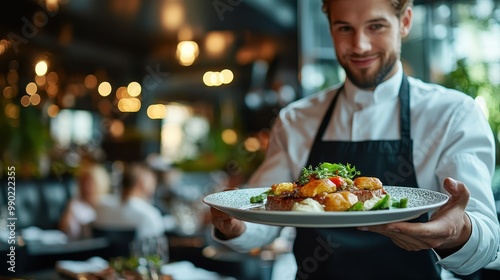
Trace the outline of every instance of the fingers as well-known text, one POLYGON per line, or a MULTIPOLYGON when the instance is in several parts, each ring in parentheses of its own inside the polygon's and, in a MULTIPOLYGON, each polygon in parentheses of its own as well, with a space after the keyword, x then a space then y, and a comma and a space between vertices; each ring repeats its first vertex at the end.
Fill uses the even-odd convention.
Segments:
POLYGON ((471 229, 470 221, 465 212, 465 208, 469 200, 470 194, 464 183, 450 178, 445 178, 443 185, 445 190, 449 192, 450 196, 449 200, 442 206, 433 213, 429 221, 424 223, 418 223, 400 222, 362 228, 359 230, 365 230, 379 233, 391 238, 395 244, 404 249, 412 251, 433 248, 453 248, 462 246, 468 239, 470 235, 471 229))
POLYGON ((391 229, 392 224, 386 225, 373 227, 369 227, 370 231, 376 232, 380 234, 384 235, 388 237, 398 246, 403 249, 410 251, 416 251, 424 249, 430 249, 429 245, 421 240, 412 236, 400 232, 399 230, 391 229))
POLYGON ((210 209, 211 213, 211 221, 214 226, 218 231, 224 235, 224 239, 230 239, 238 236, 242 234, 246 229, 244 224, 242 221, 235 219, 227 214, 215 208, 211 207, 210 209))

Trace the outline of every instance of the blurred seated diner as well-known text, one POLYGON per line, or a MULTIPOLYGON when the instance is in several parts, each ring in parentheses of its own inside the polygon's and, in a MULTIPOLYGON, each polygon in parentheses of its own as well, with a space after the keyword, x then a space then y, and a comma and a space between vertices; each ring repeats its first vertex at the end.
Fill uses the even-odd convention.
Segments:
POLYGON ((76 174, 78 191, 77 195, 70 200, 66 206, 61 218, 58 226, 67 236, 69 240, 77 240, 91 237, 90 224, 95 220, 96 216, 95 208, 102 202, 108 202, 114 199, 109 193, 110 187, 110 175, 104 166, 98 163, 93 162, 89 162, 81 165, 76 174))
POLYGON ((92 226, 96 227, 100 227, 121 229, 132 228, 136 230, 136 237, 140 239, 147 237, 165 235, 165 225, 162 214, 158 208, 151 203, 157 186, 157 180, 156 175, 152 169, 144 163, 140 162, 133 162, 125 167, 121 183, 121 200, 117 203, 109 203, 98 205, 96 212, 96 219, 92 226))

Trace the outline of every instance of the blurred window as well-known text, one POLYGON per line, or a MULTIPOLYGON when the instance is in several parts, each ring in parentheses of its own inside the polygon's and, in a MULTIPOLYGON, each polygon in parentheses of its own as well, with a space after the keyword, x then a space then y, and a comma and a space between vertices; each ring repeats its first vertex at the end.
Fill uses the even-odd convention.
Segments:
POLYGON ((99 133, 98 117, 94 112, 79 110, 63 109, 51 120, 50 131, 55 142, 62 148, 67 148, 73 145, 81 146, 86 145, 90 145, 95 146, 99 144, 103 134, 99 133))

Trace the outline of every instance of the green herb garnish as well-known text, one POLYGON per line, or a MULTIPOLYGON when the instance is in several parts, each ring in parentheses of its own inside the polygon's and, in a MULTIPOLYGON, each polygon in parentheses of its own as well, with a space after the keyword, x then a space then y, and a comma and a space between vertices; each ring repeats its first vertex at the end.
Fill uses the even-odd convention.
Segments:
POLYGON ((347 211, 362 211, 364 210, 364 206, 363 202, 359 201, 357 202, 348 209, 347 211))
POLYGON ((250 197, 250 203, 260 203, 264 201, 271 192, 272 190, 270 189, 258 195, 250 197))
POLYGON ((391 206, 395 208, 407 208, 408 202, 408 198, 402 198, 398 201, 397 199, 392 199, 392 203, 391 206))
POLYGON ((373 207, 369 210, 376 210, 389 209, 391 200, 389 194, 385 194, 385 196, 375 203, 373 207))
POLYGON ((331 163, 323 162, 315 168, 311 166, 303 168, 300 176, 298 180, 298 185, 304 185, 308 183, 311 178, 321 179, 330 178, 336 176, 340 176, 346 179, 350 180, 361 173, 357 171, 355 167, 349 164, 331 163))

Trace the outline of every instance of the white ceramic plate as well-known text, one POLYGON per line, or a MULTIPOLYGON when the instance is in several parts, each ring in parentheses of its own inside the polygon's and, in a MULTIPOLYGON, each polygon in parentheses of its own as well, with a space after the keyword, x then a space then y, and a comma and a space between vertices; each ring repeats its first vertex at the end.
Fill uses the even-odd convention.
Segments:
POLYGON ((393 208, 385 210, 369 211, 335 212, 322 212, 316 213, 292 211, 272 211, 259 209, 255 209, 254 205, 250 203, 250 197, 255 196, 269 189, 270 188, 251 188, 225 191, 211 194, 206 196, 203 200, 203 202, 228 214, 238 219, 250 222, 272 225, 300 227, 348 227, 367 226, 414 219, 425 213, 436 209, 446 203, 449 197, 445 194, 425 189, 405 187, 389 186, 384 186, 387 192, 393 197, 397 199, 408 198, 408 208, 393 208))

